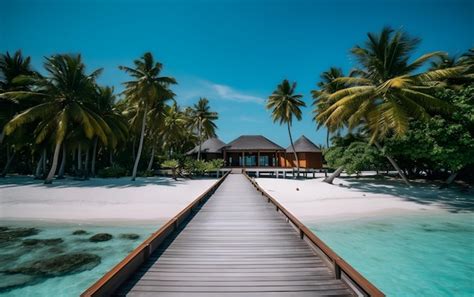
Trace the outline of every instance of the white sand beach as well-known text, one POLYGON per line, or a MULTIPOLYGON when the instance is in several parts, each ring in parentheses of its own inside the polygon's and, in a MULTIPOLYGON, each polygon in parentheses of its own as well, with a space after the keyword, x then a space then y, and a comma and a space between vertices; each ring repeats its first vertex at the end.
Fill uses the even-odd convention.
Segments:
POLYGON ((405 214, 409 212, 446 211, 455 211, 471 203, 469 197, 472 193, 461 194, 457 191, 449 189, 440 190, 437 186, 433 185, 415 183, 411 188, 398 181, 390 180, 376 180, 372 178, 340 178, 335 180, 333 185, 323 182, 321 178, 304 180, 257 178, 257 183, 287 208, 292 213, 305 222, 315 222, 325 220, 339 220, 365 218, 390 214, 405 214))
POLYGON ((0 180, 0 220, 34 220, 57 221, 68 221, 89 223, 94 222, 141 221, 163 221, 175 215, 217 181, 215 179, 175 180, 168 178, 139 178, 133 183, 130 178, 108 179, 93 178, 87 181, 65 180, 59 180, 51 185, 45 185, 39 180, 34 180, 30 177, 8 177, 0 180))

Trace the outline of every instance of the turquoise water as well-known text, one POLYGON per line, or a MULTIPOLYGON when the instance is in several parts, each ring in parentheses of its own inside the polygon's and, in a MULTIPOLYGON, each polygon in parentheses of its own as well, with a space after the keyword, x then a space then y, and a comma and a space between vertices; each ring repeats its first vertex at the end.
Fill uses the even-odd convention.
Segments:
MULTIPOLYGON (((139 244, 160 226, 159 224, 149 225, 119 226, 100 226, 69 224, 42 224, 27 222, 0 222, 0 226, 17 227, 34 227, 41 230, 37 235, 26 237, 12 243, 0 245, 0 271, 20 266, 33 260, 44 259, 53 256, 71 252, 78 253, 88 253, 100 256, 100 264, 89 270, 57 277, 35 277, 33 281, 30 280, 24 284, 9 290, 0 290, 0 296, 4 297, 53 296, 78 296, 86 289, 121 260, 139 244), (53 246, 43 246, 25 247, 22 240, 35 239, 62 238, 63 242, 53 246), (103 242, 91 242, 87 239, 96 233, 109 233, 114 237, 110 240, 103 242), (124 239, 119 236, 125 233, 131 233, 139 235, 139 239, 124 239), (89 234, 81 235, 72 235, 72 232, 79 229, 85 230, 89 234)), ((13 275, 3 274, 0 277, 4 286, 8 282, 31 278, 32 277, 20 274, 13 275)))
POLYGON ((390 296, 474 296, 474 215, 470 213, 439 213, 441 214, 411 215, 373 219, 361 221, 327 222, 321 223, 311 226, 313 231, 341 256, 385 293, 390 296))

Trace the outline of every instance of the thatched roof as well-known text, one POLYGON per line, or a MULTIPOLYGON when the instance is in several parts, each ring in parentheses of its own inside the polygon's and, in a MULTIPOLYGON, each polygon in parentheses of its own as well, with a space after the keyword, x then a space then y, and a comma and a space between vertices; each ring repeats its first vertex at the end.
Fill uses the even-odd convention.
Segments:
POLYGON ((226 145, 224 149, 228 151, 243 150, 268 150, 272 151, 277 150, 283 150, 285 149, 265 137, 261 135, 242 135, 226 145))
MULTIPOLYGON (((201 148, 201 153, 219 153, 221 152, 221 148, 225 146, 226 145, 224 142, 217 138, 210 138, 208 139, 202 143, 201 148)), ((199 149, 199 145, 196 146, 196 147, 186 153, 187 155, 196 154, 198 153, 199 149)))
MULTIPOLYGON (((297 152, 321 152, 321 149, 315 144, 303 135, 301 137, 297 139, 294 143, 296 153, 297 152)), ((286 150, 286 152, 293 153, 293 150, 290 144, 286 150)))

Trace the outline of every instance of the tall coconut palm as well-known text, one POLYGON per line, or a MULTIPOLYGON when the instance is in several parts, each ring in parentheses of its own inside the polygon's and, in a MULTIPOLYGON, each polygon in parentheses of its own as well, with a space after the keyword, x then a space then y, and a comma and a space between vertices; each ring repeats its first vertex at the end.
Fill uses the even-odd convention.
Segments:
POLYGON ((35 91, 24 91, 8 92, 15 98, 22 98, 32 96, 40 96, 44 98, 44 103, 32 107, 14 117, 4 128, 7 136, 20 127, 31 122, 40 121, 34 132, 36 144, 50 140, 54 146, 54 153, 51 168, 44 183, 51 183, 57 168, 59 154, 64 138, 71 129, 81 129, 87 138, 91 139, 96 135, 105 143, 107 143, 107 135, 110 131, 109 127, 101 117, 94 111, 91 102, 94 95, 94 82, 101 70, 97 70, 89 74, 85 74, 85 66, 80 55, 55 55, 46 59, 44 66, 48 76, 43 78, 38 78, 35 83, 37 87, 35 91))
POLYGON ((205 98, 200 98, 197 104, 195 104, 189 111, 189 117, 192 128, 196 130, 199 144, 198 159, 199 161, 201 158, 201 149, 202 143, 205 139, 217 136, 216 135, 216 131, 217 127, 215 122, 218 118, 218 113, 210 110, 209 100, 205 98))
MULTIPOLYGON (((111 133, 107 134, 108 141, 108 147, 112 152, 119 143, 123 143, 127 140, 128 132, 128 127, 125 118, 117 108, 116 109, 115 102, 116 98, 114 94, 114 89, 111 87, 104 87, 96 86, 96 92, 95 107, 99 116, 101 116, 110 128, 111 133)), ((91 175, 95 177, 96 167, 96 160, 98 151, 99 137, 95 136, 93 141, 92 148, 91 175)), ((102 143, 104 147, 107 143, 102 143)))
MULTIPOLYGON (((368 133, 371 142, 381 149, 379 142, 389 135, 402 136, 407 130, 410 119, 415 118, 423 120, 428 118, 430 112, 441 112, 451 110, 451 106, 445 102, 436 98, 434 93, 440 81, 463 72, 465 67, 455 67, 418 73, 417 70, 427 62, 442 54, 441 52, 428 53, 410 63, 411 54, 418 44, 420 39, 412 38, 402 31, 395 31, 389 28, 383 28, 380 34, 368 33, 368 39, 363 46, 357 46, 352 49, 352 53, 358 61, 357 77, 346 77, 335 79, 336 82, 347 84, 347 87, 328 96, 329 107, 317 115, 316 119, 323 122, 327 127, 337 127, 346 122, 349 129, 363 126, 368 133)), ((408 180, 393 158, 386 156, 404 181, 409 184, 408 180)))
POLYGON ((295 117, 298 121, 302 119, 302 115, 301 108, 306 106, 305 102, 302 100, 303 96, 299 94, 295 94, 295 90, 297 85, 296 82, 291 83, 286 79, 279 84, 274 92, 269 97, 266 104, 266 108, 272 111, 272 116, 273 122, 279 122, 281 125, 286 123, 288 130, 288 134, 296 163, 298 176, 300 171, 298 155, 295 149, 291 133, 291 127, 295 117))
POLYGON ((186 127, 186 119, 184 114, 176 103, 172 105, 166 107, 164 114, 161 137, 163 141, 163 146, 173 151, 176 147, 178 142, 180 142, 183 136, 187 132, 186 127))
POLYGON ((160 62, 155 62, 151 53, 147 52, 141 58, 134 61, 134 68, 124 66, 120 66, 119 69, 123 70, 132 76, 134 80, 123 83, 127 89, 123 92, 129 99, 131 103, 137 104, 142 118, 139 145, 132 173, 132 181, 135 180, 140 159, 142 153, 148 112, 156 106, 161 106, 163 102, 174 97, 174 93, 169 88, 171 84, 176 84, 176 80, 171 77, 160 76, 163 66, 160 62))

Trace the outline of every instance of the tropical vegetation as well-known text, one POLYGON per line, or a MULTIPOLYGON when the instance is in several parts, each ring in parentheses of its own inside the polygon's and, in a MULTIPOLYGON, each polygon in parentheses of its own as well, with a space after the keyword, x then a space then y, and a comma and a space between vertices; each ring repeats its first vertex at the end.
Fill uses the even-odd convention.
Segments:
MULTIPOLYGON (((128 175, 132 177, 153 175, 156 168, 171 169, 174 177, 205 174, 223 165, 222 159, 218 163, 202 161, 199 149, 197 160, 188 159, 185 154, 196 145, 200 147, 205 140, 216 135, 218 114, 212 110, 208 98, 199 98, 196 104, 186 107, 180 106, 172 87, 178 82, 171 76, 164 75, 164 66, 148 52, 135 60, 131 66, 119 66, 131 78, 123 83, 124 91, 117 94, 112 87, 100 85, 97 80, 102 70, 88 71, 81 55, 57 54, 44 58, 44 69, 33 69, 30 58, 19 51, 0 55, 0 149, 1 177, 10 172, 29 174, 48 183, 68 175, 83 179, 93 176, 112 177, 128 175)), ((356 62, 355 68, 345 73, 340 67, 332 67, 322 73, 312 93, 313 117, 317 128, 327 128, 325 159, 334 172, 325 179, 330 183, 343 171, 357 173, 363 170, 389 170, 391 166, 408 185, 410 178, 422 177, 444 179, 448 185, 456 178, 472 180, 474 157, 474 48, 457 57, 438 51, 413 57, 421 40, 402 31, 385 27, 378 33, 368 33, 365 43, 352 47, 351 54, 356 62)), ((297 83, 284 79, 265 102, 273 121, 286 126, 299 176, 299 161, 294 146, 291 129, 294 122, 302 120, 303 109, 306 105, 302 95, 296 92, 297 83)))
POLYGON ((58 54, 45 58, 43 72, 32 70, 30 59, 17 50, 12 56, 9 52, 0 56, 0 112, 1 148, 0 157, 3 164, 2 177, 11 171, 23 174, 32 174, 48 183, 52 182, 54 177, 61 178, 68 174, 85 180, 90 176, 115 177, 131 174, 133 181, 137 175, 152 175, 153 165, 175 157, 183 158, 186 152, 207 138, 215 135, 217 114, 211 110, 208 99, 200 99, 197 104, 184 110, 177 105, 171 87, 177 82, 174 78, 162 75, 163 65, 155 60, 151 53, 147 53, 133 62, 133 67, 122 66, 118 68, 131 75, 131 80, 124 83, 125 91, 116 95, 113 88, 99 85, 97 81, 102 69, 88 72, 80 55, 58 54), (150 159, 145 163, 142 159, 146 153, 150 159))
MULTIPOLYGON (((351 132, 356 132, 363 136, 367 143, 376 147, 379 151, 397 171, 402 179, 409 184, 405 171, 401 168, 395 151, 388 149, 387 145, 392 141, 399 141, 406 138, 415 122, 423 126, 434 117, 452 118, 459 109, 451 100, 441 95, 448 88, 463 88, 472 83, 473 73, 472 50, 466 55, 452 63, 438 63, 446 58, 446 53, 440 52, 427 53, 413 60, 411 56, 421 39, 410 37, 406 32, 385 27, 379 34, 369 33, 367 41, 361 46, 357 45, 350 51, 357 62, 357 68, 353 69, 349 76, 342 76, 340 71, 334 71, 335 67, 322 75, 323 79, 317 90, 313 91, 314 105, 314 119, 319 126, 324 126, 330 131, 344 128, 351 132), (431 62, 432 67, 426 70, 427 62, 431 62)), ((335 172, 326 181, 330 182, 347 166, 341 163, 335 172)), ((466 163, 462 165, 445 167, 447 171, 456 171, 466 163)), ((329 157, 334 151, 328 151, 329 157)))

